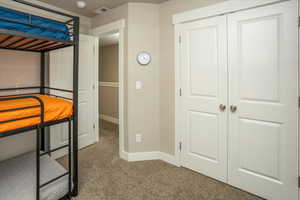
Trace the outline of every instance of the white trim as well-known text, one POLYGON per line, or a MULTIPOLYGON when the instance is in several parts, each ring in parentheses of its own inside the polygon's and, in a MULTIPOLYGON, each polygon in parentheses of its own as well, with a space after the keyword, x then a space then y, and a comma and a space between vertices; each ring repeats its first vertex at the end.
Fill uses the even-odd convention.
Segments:
POLYGON ((128 153, 125 151, 121 151, 119 157, 120 155, 120 158, 126 161, 128 161, 128 153))
POLYGON ((116 21, 109 24, 98 27, 91 30, 91 33, 98 38, 106 34, 113 32, 119 32, 119 80, 119 112, 119 117, 118 115, 119 121, 119 154, 121 158, 124 157, 125 147, 124 137, 125 131, 124 121, 125 117, 124 102, 124 86, 125 82, 124 73, 124 66, 125 60, 124 56, 125 46, 125 28, 126 22, 125 24, 125 19, 121 19, 121 20, 116 21))
POLYGON ((107 121, 115 124, 119 124, 119 120, 116 118, 108 115, 102 114, 99 115, 101 120, 107 121))
POLYGON ((119 82, 99 82, 99 86, 102 87, 111 87, 118 88, 119 86, 119 82))
POLYGON ((140 152, 132 153, 128 153, 128 161, 131 162, 140 161, 155 160, 159 160, 160 158, 160 152, 156 152, 157 151, 153 152, 140 152))
POLYGON ((178 164, 174 155, 172 155, 162 152, 157 151, 151 152, 142 152, 130 153, 123 151, 122 151, 120 157, 125 160, 129 162, 145 161, 150 160, 160 160, 175 166, 180 167, 180 165, 178 164))
POLYGON ((267 5, 285 1, 290 1, 288 0, 230 0, 224 2, 209 6, 192 10, 177 14, 173 16, 173 24, 177 24, 195 20, 211 17, 230 13, 239 11, 267 5))
MULTIPOLYGON (((93 95, 94 103, 93 101, 94 109, 95 110, 99 110, 99 103, 98 105, 99 99, 99 90, 95 88, 98 88, 99 70, 98 68, 99 58, 99 38, 95 38, 94 41, 94 47, 93 45, 94 51, 93 50, 94 56, 94 86, 93 95)), ((94 132, 95 142, 98 142, 99 140, 99 114, 98 112, 94 112, 94 123, 95 127, 94 132)))
POLYGON ((175 41, 174 39, 175 45, 175 94, 175 143, 175 155, 176 161, 179 165, 181 162, 181 158, 180 160, 181 154, 179 145, 181 141, 181 100, 180 91, 181 87, 180 58, 180 49, 181 45, 180 40, 181 35, 180 34, 180 25, 176 25, 175 28, 175 41))
POLYGON ((180 165, 178 161, 177 163, 176 157, 173 155, 168 154, 163 152, 160 152, 160 160, 161 160, 168 163, 172 165, 174 165, 178 167, 180 167, 180 165))
POLYGON ((110 33, 114 31, 117 31, 121 29, 124 29, 126 25, 125 20, 126 19, 123 19, 116 21, 96 28, 95 28, 91 30, 91 33, 96 36, 104 35, 110 33))

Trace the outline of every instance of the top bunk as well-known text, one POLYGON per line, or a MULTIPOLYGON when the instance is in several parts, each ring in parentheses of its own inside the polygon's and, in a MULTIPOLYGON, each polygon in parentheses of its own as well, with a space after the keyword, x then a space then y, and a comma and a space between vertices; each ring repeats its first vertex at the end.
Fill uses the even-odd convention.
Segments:
POLYGON ((79 17, 70 15, 53 10, 21 0, 10 0, 16 3, 20 3, 24 5, 30 6, 43 11, 64 19, 64 21, 55 19, 52 19, 23 12, 0 6, 0 49, 6 49, 37 52, 45 52, 78 44, 79 17))

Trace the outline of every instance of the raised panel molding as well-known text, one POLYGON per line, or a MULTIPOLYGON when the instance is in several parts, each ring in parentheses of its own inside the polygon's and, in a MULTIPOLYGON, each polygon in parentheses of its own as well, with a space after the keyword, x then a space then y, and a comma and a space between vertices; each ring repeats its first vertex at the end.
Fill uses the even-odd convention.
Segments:
POLYGON ((213 113, 191 112, 189 112, 188 123, 189 124, 188 131, 188 135, 190 143, 185 145, 189 145, 188 149, 190 149, 188 153, 206 160, 217 163, 219 159, 218 151, 219 141, 219 122, 218 115, 213 113), (198 124, 203 124, 200 130, 198 124))
POLYGON ((281 140, 281 135, 280 130, 281 124, 277 123, 260 121, 260 120, 245 119, 241 118, 239 122, 239 132, 243 134, 240 135, 240 159, 240 170, 243 170, 247 173, 251 173, 257 176, 263 176, 267 178, 273 179, 280 182, 280 172, 279 174, 281 164, 279 161, 280 155, 280 151, 279 145, 282 141, 281 140), (261 162, 256 162, 259 160, 261 162))
POLYGON ((279 85, 280 78, 279 73, 280 59, 279 61, 280 47, 282 36, 280 32, 280 26, 282 26, 281 17, 279 14, 274 16, 261 17, 254 19, 241 20, 238 24, 238 50, 240 59, 239 64, 240 86, 241 98, 244 100, 255 101, 280 102, 279 95, 280 90, 279 85), (264 42, 265 45, 260 48, 255 48, 264 42))
POLYGON ((218 86, 218 75, 214 72, 219 70, 219 62, 215 62, 219 60, 218 56, 219 52, 218 36, 218 26, 208 26, 190 30, 188 42, 190 57, 189 63, 190 65, 189 76, 190 80, 191 96, 196 96, 217 98, 218 94, 219 87, 218 86))

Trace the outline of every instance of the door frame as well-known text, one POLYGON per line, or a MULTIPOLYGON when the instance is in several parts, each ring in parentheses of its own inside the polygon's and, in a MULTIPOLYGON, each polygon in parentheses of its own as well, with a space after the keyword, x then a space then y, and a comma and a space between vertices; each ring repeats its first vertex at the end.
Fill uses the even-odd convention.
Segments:
MULTIPOLYGON (((181 80, 181 61, 180 57, 181 53, 181 37, 182 27, 185 23, 197 20, 205 19, 228 14, 241 11, 274 4, 287 1, 299 1, 297 0, 260 0, 254 1, 234 0, 230 0, 225 2, 202 8, 200 8, 173 15, 173 22, 175 29, 175 66, 175 146, 175 159, 178 166, 182 166, 181 155, 181 147, 183 130, 182 115, 182 100, 181 95, 182 91, 181 80)), ((300 148, 299 150, 299 156, 300 154, 300 148)), ((299 169, 299 175, 300 173, 300 167, 299 169)), ((299 191, 299 197, 300 195, 300 189, 299 191)))
MULTIPOLYGON (((119 143, 119 154, 120 158, 127 160, 127 157, 125 151, 125 147, 124 138, 125 130, 124 121, 125 117, 124 116, 125 112, 124 107, 125 109, 124 102, 124 80, 125 82, 124 73, 124 65, 125 61, 124 56, 125 45, 124 47, 125 41, 124 43, 125 35, 125 29, 126 23, 125 19, 120 19, 122 20, 115 21, 98 27, 91 30, 91 34, 96 37, 101 38, 101 36, 103 36, 113 32, 118 32, 119 34, 119 75, 118 73, 119 81, 119 86, 118 95, 119 105, 118 103, 119 109, 119 143)), ((97 78, 96 88, 99 88, 99 73, 96 74, 97 78)), ((99 48, 96 48, 95 52, 99 55, 99 48)), ((96 114, 97 115, 99 120, 99 115, 98 108, 96 114)), ((98 97, 97 95, 97 109, 99 102, 98 97)), ((98 68, 97 71, 98 72, 98 68)))

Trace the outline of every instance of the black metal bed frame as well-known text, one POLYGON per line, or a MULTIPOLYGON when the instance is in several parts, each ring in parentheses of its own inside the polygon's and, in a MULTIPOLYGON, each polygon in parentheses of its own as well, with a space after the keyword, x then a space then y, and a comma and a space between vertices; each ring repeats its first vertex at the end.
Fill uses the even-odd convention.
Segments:
MULTIPOLYGON (((4 121, 0 121, 0 125, 9 122, 30 118, 40 117, 40 124, 34 126, 26 127, 4 132, 0 132, 0 138, 22 133, 32 130, 37 130, 36 139, 36 200, 40 200, 40 189, 57 180, 68 175, 68 182, 69 192, 60 200, 69 198, 72 196, 78 196, 78 88, 79 40, 79 17, 70 15, 22 0, 10 0, 12 1, 54 14, 68 18, 68 21, 62 22, 46 18, 39 16, 38 17, 62 23, 68 26, 68 31, 66 33, 71 36, 70 40, 66 40, 47 37, 39 35, 3 29, 0 29, 0 34, 8 35, 0 42, 1 45, 14 37, 21 37, 16 40, 3 47, 0 47, 1 49, 36 52, 41 53, 41 63, 40 86, 31 87, 9 88, 4 88, 0 89, 0 92, 6 91, 27 90, 39 90, 39 92, 33 93, 23 93, 20 95, 10 95, 0 96, 0 102, 13 100, 28 99, 34 99, 38 103, 37 105, 10 109, 0 110, 0 113, 9 112, 17 110, 24 110, 32 108, 40 108, 42 114, 4 121), (45 86, 46 66, 45 53, 54 50, 67 47, 73 46, 73 90, 68 90, 56 88, 53 88, 45 86), (40 157, 65 148, 68 148, 68 162, 69 168, 67 172, 41 185, 40 184, 40 157), (71 117, 49 122, 44 122, 44 104, 42 100, 33 94, 38 94, 49 95, 73 101, 73 114, 71 117), (68 123, 68 144, 54 149, 45 150, 45 128, 60 123, 68 123), (51 94, 50 90, 54 90, 73 94, 73 99, 51 94), (18 44, 27 39, 32 39, 19 45, 18 44)), ((48 30, 63 32, 63 31, 37 25, 31 23, 31 17, 36 15, 25 13, 29 18, 29 22, 27 23, 15 20, 7 19, 0 17, 0 21, 11 22, 26 25, 37 28, 42 28, 48 30)))

